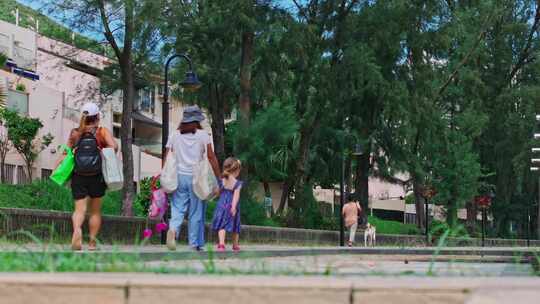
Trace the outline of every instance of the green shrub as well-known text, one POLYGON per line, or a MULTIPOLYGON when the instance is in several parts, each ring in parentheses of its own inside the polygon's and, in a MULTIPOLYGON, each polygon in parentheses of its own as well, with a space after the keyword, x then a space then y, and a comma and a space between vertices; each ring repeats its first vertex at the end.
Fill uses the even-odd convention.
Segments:
POLYGON ((122 192, 120 191, 115 191, 113 192, 107 192, 103 199, 102 206, 102 212, 103 214, 112 215, 120 215, 122 211, 122 192))
POLYGON ((22 83, 20 83, 16 85, 16 90, 22 92, 26 92, 26 86, 22 83))
POLYGON ((419 234, 419 231, 416 225, 412 224, 405 224, 397 221, 383 220, 378 218, 374 216, 369 216, 368 219, 369 223, 375 226, 377 230, 377 233, 386 234, 399 234, 412 235, 419 234))
MULTIPOLYGON (((133 210, 135 215, 145 217, 148 215, 148 210, 150 206, 151 192, 151 186, 152 178, 148 177, 140 180, 140 191, 137 195, 133 204, 133 210)), ((159 181, 158 184, 159 187, 159 181)))
MULTIPOLYGON (((0 207, 11 208, 22 208, 48 210, 72 212, 74 207, 73 199, 71 194, 71 190, 67 187, 62 187, 48 180, 40 180, 27 185, 14 185, 0 184, 0 207)), ((102 206, 103 214, 112 215, 119 215, 121 212, 121 192, 108 192, 104 198, 102 206)))

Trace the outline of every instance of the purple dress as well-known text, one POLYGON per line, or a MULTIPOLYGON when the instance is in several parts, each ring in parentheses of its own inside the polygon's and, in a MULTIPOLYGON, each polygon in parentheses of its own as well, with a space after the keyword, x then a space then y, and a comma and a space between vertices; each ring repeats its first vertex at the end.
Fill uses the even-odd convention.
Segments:
POLYGON ((220 188, 220 196, 215 210, 213 219, 212 224, 212 230, 218 231, 223 229, 230 233, 240 233, 241 226, 240 217, 240 207, 238 202, 236 215, 233 217, 231 213, 232 204, 233 200, 233 195, 235 190, 242 186, 242 181, 237 180, 235 185, 232 190, 225 188, 221 179, 218 179, 218 183, 220 188))

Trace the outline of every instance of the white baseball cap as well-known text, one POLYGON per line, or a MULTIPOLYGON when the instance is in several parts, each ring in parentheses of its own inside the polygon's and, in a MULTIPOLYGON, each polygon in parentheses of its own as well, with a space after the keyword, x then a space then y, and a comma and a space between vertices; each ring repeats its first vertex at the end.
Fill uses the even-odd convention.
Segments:
POLYGON ((94 116, 99 114, 100 113, 98 105, 94 104, 96 103, 88 102, 83 105, 81 109, 81 113, 83 113, 87 115, 88 116, 94 116))

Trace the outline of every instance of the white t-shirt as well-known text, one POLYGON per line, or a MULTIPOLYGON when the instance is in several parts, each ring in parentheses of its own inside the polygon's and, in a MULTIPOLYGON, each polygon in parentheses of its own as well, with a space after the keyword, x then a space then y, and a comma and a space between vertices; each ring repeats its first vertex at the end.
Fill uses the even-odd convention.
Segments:
POLYGON ((212 142, 208 133, 202 130, 197 130, 194 134, 192 133, 182 134, 177 130, 170 136, 166 147, 172 150, 175 155, 179 174, 186 175, 192 175, 193 169, 193 165, 201 161, 204 151, 204 147, 212 142))

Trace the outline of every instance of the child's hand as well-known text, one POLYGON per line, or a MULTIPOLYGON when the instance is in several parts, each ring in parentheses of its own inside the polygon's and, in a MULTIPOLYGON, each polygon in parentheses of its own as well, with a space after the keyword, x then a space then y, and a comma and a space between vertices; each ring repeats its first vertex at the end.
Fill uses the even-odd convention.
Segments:
POLYGON ((232 207, 231 210, 231 215, 234 217, 236 215, 237 211, 235 207, 232 207))

